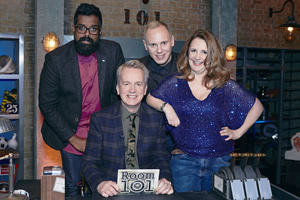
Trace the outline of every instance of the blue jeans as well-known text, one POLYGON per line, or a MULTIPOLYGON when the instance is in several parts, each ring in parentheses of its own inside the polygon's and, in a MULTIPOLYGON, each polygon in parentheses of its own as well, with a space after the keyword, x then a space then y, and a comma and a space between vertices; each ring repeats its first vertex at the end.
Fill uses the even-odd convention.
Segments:
POLYGON ((211 185, 212 173, 218 171, 220 167, 229 166, 230 164, 231 157, 228 155, 221 157, 210 159, 203 159, 190 156, 184 154, 172 155, 171 162, 171 168, 173 176, 173 182, 174 188, 176 192, 202 191, 211 191, 211 185))
POLYGON ((61 150, 61 154, 63 167, 65 174, 65 197, 77 196, 81 196, 80 193, 80 187, 77 185, 82 179, 80 171, 80 168, 82 157, 81 155, 72 154, 67 152, 63 150, 61 150))

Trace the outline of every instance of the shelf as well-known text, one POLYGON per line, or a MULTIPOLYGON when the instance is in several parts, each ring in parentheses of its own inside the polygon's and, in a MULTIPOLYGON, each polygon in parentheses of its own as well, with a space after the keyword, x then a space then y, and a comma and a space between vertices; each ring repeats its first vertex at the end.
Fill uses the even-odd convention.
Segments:
POLYGON ((0 74, 0 78, 2 86, 1 90, 7 90, 14 89, 9 87, 15 87, 17 90, 17 94, 18 114, 10 114, 0 113, 0 117, 4 117, 9 119, 13 121, 16 128, 17 138, 18 142, 18 146, 16 150, 19 152, 19 158, 17 159, 18 167, 17 173, 15 179, 16 181, 24 179, 24 36, 17 34, 0 34, 0 49, 3 54, 11 57, 16 65, 16 71, 12 74, 0 74))
MULTIPOLYGON (((246 69, 258 69, 273 70, 278 70, 281 68, 277 67, 279 68, 275 68, 272 66, 263 66, 259 65, 261 66, 255 65, 250 65, 243 67, 246 69)), ((238 66, 237 69, 239 68, 238 66)))
POLYGON ((16 74, 0 74, 0 79, 9 80, 16 80, 20 78, 20 75, 16 74))
POLYGON ((267 99, 260 99, 261 102, 278 102, 279 100, 279 98, 271 98, 267 99))
MULTIPOLYGON (((275 97, 277 98, 264 99, 260 99, 264 106, 268 112, 266 116, 270 116, 276 113, 276 117, 262 121, 262 116, 248 131, 248 135, 252 135, 256 140, 261 141, 258 136, 263 132, 262 128, 267 127, 263 124, 275 123, 278 128, 269 131, 278 131, 278 147, 281 152, 281 154, 274 155, 273 159, 277 160, 276 181, 279 185, 282 174, 281 168, 284 167, 282 153, 287 147, 286 142, 290 143, 290 137, 300 129, 300 57, 300 50, 274 49, 266 48, 244 47, 238 47, 237 68, 237 80, 246 87, 250 88, 249 90, 253 92, 264 92, 258 87, 262 86, 266 87, 264 95, 258 95, 258 97, 268 95, 268 91, 273 95, 269 97, 275 97)), ((244 145, 256 149, 257 142, 252 144, 250 139, 250 142, 244 145)))
POLYGON ((289 116, 285 116, 284 115, 283 120, 296 120, 300 119, 300 115, 296 116, 292 116, 294 117, 289 116))
POLYGON ((8 114, 0 113, 0 117, 2 117, 7 118, 12 120, 19 119, 19 114, 8 114))
POLYGON ((300 97, 294 97, 288 98, 290 97, 284 97, 284 101, 299 101, 300 99, 300 97))
POLYGON ((300 110, 300 107, 293 107, 289 108, 283 108, 283 111, 291 111, 300 110))
POLYGON ((284 81, 287 82, 296 82, 300 81, 300 78, 284 78, 284 81))
POLYGON ((276 63, 280 63, 281 62, 281 58, 247 58, 247 60, 255 60, 261 62, 276 63))
POLYGON ((285 91, 300 91, 300 87, 292 87, 290 88, 285 88, 285 91))
POLYGON ((295 126, 283 127, 282 130, 290 130, 299 129, 300 128, 299 124, 298 126, 295 126))
POLYGON ((249 77, 247 77, 247 80, 264 81, 278 81, 281 79, 279 78, 259 78, 253 77, 255 78, 249 77))
MULTIPOLYGON (((297 69, 290 67, 284 67, 283 69, 287 72, 300 72, 300 69, 295 68, 297 69)), ((299 67, 300 67, 300 66, 299 65, 299 67)))
POLYGON ((293 62, 291 63, 299 62, 300 64, 300 59, 295 59, 285 58, 285 62, 287 63, 288 62, 293 62))
POLYGON ((259 120, 254 123, 259 124, 273 123, 277 123, 279 121, 277 120, 259 120))

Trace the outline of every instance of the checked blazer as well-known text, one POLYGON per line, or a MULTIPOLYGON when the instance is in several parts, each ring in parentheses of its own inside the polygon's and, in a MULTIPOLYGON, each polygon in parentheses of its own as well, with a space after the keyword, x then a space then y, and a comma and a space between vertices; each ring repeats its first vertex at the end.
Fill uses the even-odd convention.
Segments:
MULTIPOLYGON (((89 134, 88 135, 85 152, 82 161, 81 168, 83 175, 93 192, 97 190, 97 186, 103 181, 112 181, 117 182, 117 175, 118 169, 125 169, 125 153, 124 138, 121 114, 121 101, 109 107, 95 113, 91 117, 89 134)), ((139 167, 141 169, 160 169, 160 175, 159 179, 164 178, 172 182, 172 177, 170 167, 170 156, 166 149, 165 120, 163 114, 155 110, 146 104, 142 102, 139 113, 140 120, 139 123, 137 147, 137 152, 139 167)))

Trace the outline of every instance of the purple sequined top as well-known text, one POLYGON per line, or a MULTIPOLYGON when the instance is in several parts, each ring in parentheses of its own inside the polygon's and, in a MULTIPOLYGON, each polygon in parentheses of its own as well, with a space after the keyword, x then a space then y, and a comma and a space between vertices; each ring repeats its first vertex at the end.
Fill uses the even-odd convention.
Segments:
POLYGON ((255 102, 256 96, 233 80, 230 79, 222 88, 213 88, 205 100, 199 100, 193 96, 192 92, 189 87, 188 82, 184 79, 179 79, 175 76, 170 76, 160 83, 157 88, 152 91, 151 95, 168 103, 173 107, 179 118, 181 123, 177 128, 167 125, 167 128, 171 133, 175 143, 175 147, 180 149, 185 153, 191 156, 202 158, 214 158, 226 155, 234 151, 233 140, 225 141, 225 136, 221 137, 220 133, 221 127, 228 127, 231 129, 237 129, 243 124, 246 117, 255 102))

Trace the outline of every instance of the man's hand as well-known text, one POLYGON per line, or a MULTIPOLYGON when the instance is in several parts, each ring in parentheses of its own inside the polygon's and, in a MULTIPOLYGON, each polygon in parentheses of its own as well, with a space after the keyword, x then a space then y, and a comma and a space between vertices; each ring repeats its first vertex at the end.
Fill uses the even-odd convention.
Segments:
POLYGON ((68 140, 71 145, 79 151, 83 152, 85 151, 86 143, 86 139, 78 137, 78 136, 74 134, 71 138, 68 139, 70 140, 68 140))
POLYGON ((174 192, 171 182, 167 180, 164 178, 163 178, 158 181, 158 185, 156 194, 167 194, 169 195, 174 193, 174 192))
POLYGON ((118 194, 119 191, 120 193, 120 188, 118 186, 116 182, 110 181, 104 181, 100 183, 97 188, 98 193, 102 195, 104 197, 114 196, 118 194))

